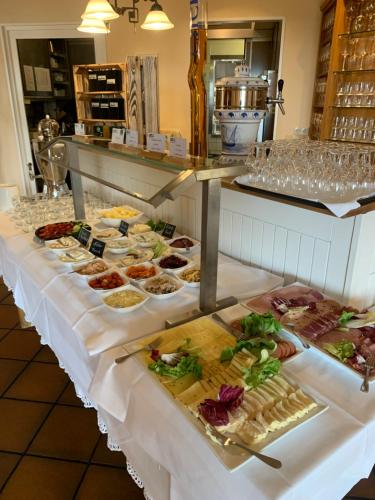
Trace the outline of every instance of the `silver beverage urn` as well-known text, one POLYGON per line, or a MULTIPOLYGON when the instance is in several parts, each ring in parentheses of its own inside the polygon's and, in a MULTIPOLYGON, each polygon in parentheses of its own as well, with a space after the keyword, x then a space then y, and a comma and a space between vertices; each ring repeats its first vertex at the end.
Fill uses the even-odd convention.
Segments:
POLYGON ((49 197, 57 197, 62 193, 68 192, 69 189, 65 181, 67 170, 66 168, 57 167, 54 163, 55 160, 62 164, 67 160, 66 156, 67 152, 65 144, 61 143, 55 143, 50 148, 45 151, 45 155, 48 155, 49 160, 38 158, 37 153, 46 147, 52 141, 59 136, 59 125, 57 121, 46 115, 47 116, 38 123, 38 139, 33 139, 32 143, 37 164, 44 182, 43 192, 49 197))

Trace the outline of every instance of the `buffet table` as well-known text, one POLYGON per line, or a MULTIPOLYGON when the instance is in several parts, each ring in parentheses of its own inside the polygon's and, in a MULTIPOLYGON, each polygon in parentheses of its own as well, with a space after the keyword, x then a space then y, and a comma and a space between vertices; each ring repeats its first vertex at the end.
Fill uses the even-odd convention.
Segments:
MULTIPOLYGON (((147 370, 136 358, 115 366, 114 359, 124 352, 123 343, 163 328, 166 317, 188 311, 196 305, 199 291, 193 289, 162 304, 151 302, 129 316, 119 316, 103 309, 97 295, 88 288, 84 281, 66 272, 66 268, 29 234, 20 234, 4 214, 0 214, 0 271, 8 287, 13 291, 16 304, 25 311, 27 320, 34 324, 41 337, 41 342, 49 345, 74 383, 78 394, 86 405, 97 408, 101 430, 109 432, 111 446, 122 450, 128 458, 130 472, 153 500, 180 499, 249 499, 299 498, 340 499, 360 479, 369 475, 375 459, 375 402, 373 385, 369 394, 360 393, 358 380, 311 348, 289 364, 284 370, 330 407, 325 412, 267 448, 267 453, 282 460, 283 468, 276 471, 253 459, 236 472, 230 473, 213 454, 208 445, 147 370)), ((250 268, 227 258, 221 258, 219 269, 219 296, 230 295, 241 289, 240 298, 264 292, 282 284, 282 279, 263 271, 250 268)))

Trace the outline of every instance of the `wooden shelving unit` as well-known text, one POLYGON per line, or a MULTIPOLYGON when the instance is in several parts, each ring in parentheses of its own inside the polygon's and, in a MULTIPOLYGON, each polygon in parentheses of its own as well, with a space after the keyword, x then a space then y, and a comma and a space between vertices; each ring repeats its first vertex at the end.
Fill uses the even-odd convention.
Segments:
POLYGON ((368 11, 370 3, 363 0, 326 0, 321 7, 323 15, 316 78, 316 83, 313 102, 310 135, 311 139, 334 140, 342 142, 348 142, 368 144, 375 144, 375 26, 370 25, 371 29, 357 29, 363 26, 368 27, 371 19, 375 19, 375 6, 373 16, 368 11), (329 59, 322 68, 322 54, 329 48, 329 59), (331 23, 327 22, 334 14, 334 23, 328 30, 323 28, 331 23))

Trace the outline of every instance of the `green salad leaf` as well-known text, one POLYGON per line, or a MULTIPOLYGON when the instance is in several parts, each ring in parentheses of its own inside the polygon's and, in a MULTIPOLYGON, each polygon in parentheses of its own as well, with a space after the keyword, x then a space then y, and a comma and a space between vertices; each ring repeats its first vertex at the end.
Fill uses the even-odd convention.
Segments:
POLYGON ((335 343, 327 343, 323 344, 323 348, 343 362, 346 362, 346 360, 354 355, 355 351, 355 346, 352 342, 348 341, 342 341, 335 343))
POLYGON ((223 350, 220 356, 220 361, 222 362, 231 360, 235 354, 243 349, 245 349, 255 356, 259 359, 263 358, 262 357, 262 351, 266 350, 272 353, 276 350, 277 346, 276 341, 260 338, 253 339, 243 340, 237 342, 233 348, 230 347, 223 350))
POLYGON ((339 320, 338 320, 341 326, 344 327, 345 327, 355 314, 356 313, 352 312, 343 311, 340 316, 339 320))
POLYGON ((148 368, 153 371, 160 375, 178 379, 189 373, 193 373, 196 379, 201 379, 202 375, 202 366, 198 362, 198 356, 189 354, 182 357, 176 366, 170 366, 164 362, 160 359, 148 365, 148 368))
POLYGON ((245 317, 241 319, 241 325, 243 332, 247 335, 251 337, 265 337, 270 334, 276 334, 280 332, 282 328, 280 323, 275 318, 271 312, 263 314, 252 313, 245 317))
POLYGON ((249 368, 243 368, 244 380, 247 385, 247 389, 255 388, 261 384, 270 377, 278 374, 280 370, 281 366, 281 361, 272 357, 269 357, 267 360, 261 363, 256 363, 249 368))
POLYGON ((168 247, 162 241, 158 241, 154 247, 153 248, 153 253, 154 251, 153 258, 154 259, 155 259, 161 256, 163 253, 168 247))
POLYGON ((159 219, 157 222, 152 219, 151 219, 146 222, 147 226, 148 224, 152 230, 156 232, 161 231, 163 230, 166 224, 165 222, 159 219))

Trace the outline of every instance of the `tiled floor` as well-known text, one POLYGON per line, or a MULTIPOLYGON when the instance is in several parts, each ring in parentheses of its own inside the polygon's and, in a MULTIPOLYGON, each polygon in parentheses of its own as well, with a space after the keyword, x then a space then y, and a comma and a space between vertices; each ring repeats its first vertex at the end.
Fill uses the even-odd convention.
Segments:
POLYGON ((47 346, 41 347, 37 333, 33 330, 20 330, 17 312, 12 297, 0 280, 0 497, 5 500, 118 500, 135 500, 144 499, 142 490, 137 487, 126 471, 126 460, 122 453, 108 451, 106 437, 101 435, 97 426, 96 411, 84 408, 66 374, 60 369, 52 352, 47 346))
MULTIPOLYGON (((17 313, 11 295, 2 283, 0 277, 0 496, 5 500, 137 500, 145 497, 127 473, 125 457, 121 453, 108 451, 104 437, 98 432, 95 410, 85 409, 75 394, 73 386, 64 372, 59 368, 54 355, 48 347, 40 345, 38 334, 33 330, 20 330, 17 313)), ((345 498, 353 500, 375 499, 375 470, 369 479, 361 481, 345 498)))

